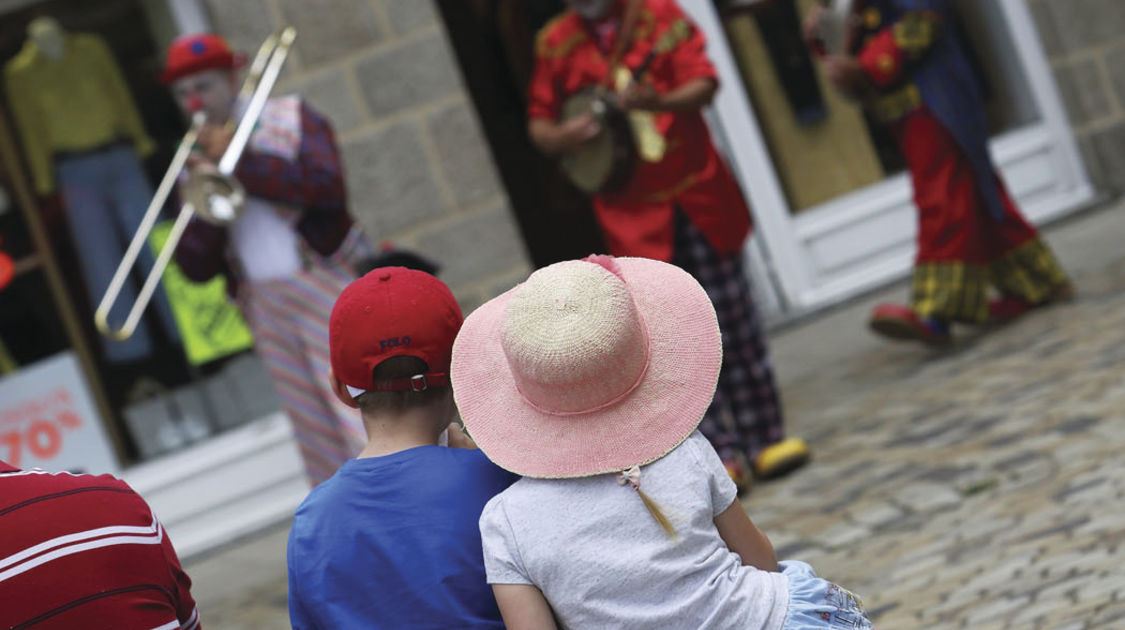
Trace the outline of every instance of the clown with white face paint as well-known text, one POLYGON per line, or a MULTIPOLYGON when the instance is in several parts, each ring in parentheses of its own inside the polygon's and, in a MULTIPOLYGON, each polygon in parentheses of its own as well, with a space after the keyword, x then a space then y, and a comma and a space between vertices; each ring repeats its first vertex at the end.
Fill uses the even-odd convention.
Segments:
MULTIPOLYGON (((366 440, 360 418, 338 401, 327 385, 328 364, 327 321, 336 295, 356 277, 355 264, 371 251, 349 213, 340 157, 331 124, 298 96, 269 98, 234 173, 250 197, 242 214, 230 226, 217 226, 193 217, 174 255, 186 276, 198 282, 223 274, 255 335, 255 346, 274 379, 282 403, 292 420, 309 479, 314 485, 329 477, 339 465, 357 453, 366 440)), ((240 71, 246 59, 234 53, 220 36, 203 34, 178 38, 168 50, 163 78, 186 116, 201 112, 207 116, 188 169, 214 169, 230 141, 245 104, 239 100, 240 71)))
POLYGON ((172 93, 181 109, 186 112, 202 111, 206 116, 207 122, 220 125, 227 123, 237 99, 238 88, 235 75, 231 72, 223 70, 208 70, 181 78, 172 84, 172 93))

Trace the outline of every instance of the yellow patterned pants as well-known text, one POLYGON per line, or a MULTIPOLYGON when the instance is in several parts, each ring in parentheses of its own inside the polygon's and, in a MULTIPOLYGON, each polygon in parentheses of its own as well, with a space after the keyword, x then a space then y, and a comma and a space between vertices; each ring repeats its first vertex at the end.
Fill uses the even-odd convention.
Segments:
POLYGON ((1037 238, 1005 253, 988 265, 958 262, 923 262, 916 264, 913 274, 912 299, 913 308, 921 316, 970 323, 982 323, 988 319, 988 303, 989 287, 995 287, 1000 294, 1021 298, 1031 304, 1042 303, 1069 280, 1050 250, 1041 239, 1037 238))

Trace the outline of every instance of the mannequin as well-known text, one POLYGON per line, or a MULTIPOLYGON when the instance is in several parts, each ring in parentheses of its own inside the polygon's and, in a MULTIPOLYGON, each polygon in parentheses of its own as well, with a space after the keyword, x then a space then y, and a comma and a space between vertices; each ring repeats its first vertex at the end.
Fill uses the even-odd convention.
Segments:
POLYGON ((66 51, 65 32, 54 18, 45 16, 37 18, 30 23, 28 29, 29 40, 35 43, 44 56, 54 61, 61 61, 66 51))
MULTIPOLYGON (((138 158, 151 154, 155 146, 145 130, 126 83, 108 46, 95 34, 69 33, 52 17, 38 17, 29 24, 24 48, 4 66, 4 75, 14 120, 20 133, 35 191, 40 195, 60 194, 90 300, 100 300, 153 194, 138 158)), ((132 338, 125 341, 103 339, 106 358, 112 363, 140 365, 153 354, 150 330, 143 321, 132 338)), ((179 336, 165 296, 159 291, 154 301, 160 321, 170 339, 178 341, 179 336)), ((110 315, 110 323, 119 324, 135 298, 136 287, 129 281, 110 315)), ((141 272, 147 274, 152 264, 152 253, 145 247, 141 257, 141 272)))

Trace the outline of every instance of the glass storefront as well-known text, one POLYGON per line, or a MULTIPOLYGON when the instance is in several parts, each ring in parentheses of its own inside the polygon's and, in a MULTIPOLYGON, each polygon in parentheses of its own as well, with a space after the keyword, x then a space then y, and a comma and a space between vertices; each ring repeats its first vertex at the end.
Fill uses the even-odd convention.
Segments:
MULTIPOLYGON (((876 183, 903 170, 902 161, 885 130, 867 117, 861 108, 841 96, 827 84, 816 60, 803 41, 800 22, 819 0, 764 0, 747 2, 717 1, 725 35, 738 66, 741 82, 751 102, 783 186, 790 212, 799 213, 845 194, 876 183)), ((1039 115, 1007 29, 994 1, 966 3, 954 28, 961 32, 970 45, 971 62, 987 95, 993 132, 998 135, 1039 121, 1039 115)))
MULTIPOLYGON (((96 3, 54 0, 18 3, 0 16, 0 56, 6 65, 5 80, 0 89, 0 144, 0 246, 15 262, 15 278, 0 291, 0 390, 27 387, 20 379, 64 359, 76 367, 91 409, 120 469, 206 441, 222 432, 279 410, 268 376, 253 353, 247 331, 232 344, 232 311, 220 289, 203 296, 167 275, 161 293, 171 300, 175 321, 161 320, 150 307, 145 316, 147 347, 124 356, 95 330, 92 312, 104 292, 89 279, 91 267, 117 264, 133 234, 122 217, 126 204, 143 209, 185 130, 181 116, 165 87, 157 80, 164 44, 177 34, 173 3, 148 0, 101 0, 96 3), (108 49, 105 65, 117 68, 67 84, 50 78, 76 62, 67 53, 108 49), (82 176, 139 163, 137 177, 112 189, 83 184, 82 176), (136 109, 140 132, 118 121, 122 109, 136 109), (84 95, 107 93, 104 113, 84 95), (49 50, 52 35, 63 44, 60 55, 49 50), (68 138, 88 138, 60 146, 58 130, 68 138), (101 125, 113 127, 115 133, 98 133, 101 125), (124 156, 124 163, 108 162, 113 155, 124 156)), ((83 468, 83 460, 53 462, 36 456, 54 452, 66 460, 66 450, 47 446, 64 443, 72 433, 63 422, 35 432, 28 425, 58 416, 47 402, 69 393, 48 392, 30 401, 0 400, 0 458, 16 465, 41 465, 46 468, 83 468)), ((139 269, 132 280, 136 287, 143 278, 139 269)))
MULTIPOLYGON (((758 228, 754 243, 769 271, 751 268, 760 286, 773 289, 774 318, 812 310, 902 277, 911 266, 915 225, 909 180, 890 137, 855 105, 834 93, 802 41, 801 21, 817 0, 680 0, 709 38, 709 51, 725 87, 716 98, 713 121, 751 202, 758 228)), ((956 24, 965 37, 977 79, 984 86, 992 132, 993 159, 1028 218, 1040 222, 1071 212, 1095 196, 1086 176, 1036 32, 1024 0, 956 0, 956 24)))

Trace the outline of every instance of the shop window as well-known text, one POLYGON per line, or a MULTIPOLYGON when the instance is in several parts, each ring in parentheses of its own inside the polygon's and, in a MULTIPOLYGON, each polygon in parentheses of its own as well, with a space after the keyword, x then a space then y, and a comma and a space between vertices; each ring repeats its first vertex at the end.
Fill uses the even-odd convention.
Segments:
POLYGON ((68 344, 65 333, 55 314, 55 307, 48 292, 44 290, 48 283, 43 268, 43 260, 38 254, 22 216, 14 204, 11 181, 8 173, 0 169, 0 251, 14 262, 10 283, 0 289, 0 376, 65 350, 68 344))
MULTIPOLYGON (((0 163, 0 193, 23 186, 25 204, 17 204, 20 196, 0 194, 0 215, 0 246, 17 261, 17 276, 0 294, 0 368, 12 372, 81 346, 92 357, 86 379, 104 405, 107 432, 116 435, 125 463, 159 455, 205 439, 224 429, 271 413, 279 409, 270 380, 249 350, 189 363, 176 326, 171 331, 149 309, 145 317, 152 347, 142 356, 119 361, 111 357, 93 323, 93 307, 103 296, 88 286, 83 273, 90 264, 86 246, 103 241, 87 232, 75 233, 77 225, 67 213, 80 210, 74 201, 69 208, 57 186, 45 194, 42 185, 37 188, 27 143, 27 117, 12 109, 24 95, 12 93, 13 87, 25 84, 8 80, 0 84, 4 134, 19 155, 16 164, 0 163), (55 291, 47 280, 48 260, 64 281, 62 291, 55 291), (30 235, 32 220, 47 236, 47 247, 39 247, 30 235), (62 310, 73 311, 75 325, 68 328, 62 310)), ((145 0, 100 0, 96 2, 54 0, 20 3, 17 8, 0 14, 0 62, 23 72, 14 64, 29 39, 29 25, 38 18, 51 17, 65 35, 83 34, 103 43, 124 81, 124 91, 135 106, 145 132, 156 146, 150 156, 138 157, 150 191, 163 174, 185 130, 184 122, 167 89, 157 81, 165 42, 156 40, 156 29, 167 40, 168 2, 145 0)), ((55 146, 50 151, 53 176, 59 177, 59 162, 74 155, 86 158, 109 147, 136 148, 134 138, 116 137, 89 147, 68 147, 65 159, 55 146)), ((41 109, 69 115, 91 104, 61 100, 41 109)), ((134 235, 105 223, 97 227, 103 236, 113 230, 125 245, 134 235)), ((134 277, 138 287, 143 277, 139 270, 134 277)), ((115 253, 114 268, 124 249, 115 253)))
MULTIPOLYGON (((827 83, 803 40, 800 23, 819 0, 714 0, 745 86, 783 186, 792 212, 800 212, 882 180, 903 170, 903 162, 886 128, 872 122, 861 108, 837 94, 827 83)), ((993 134, 1010 131, 1038 120, 1033 99, 997 0, 971 0, 955 3, 957 19, 953 26, 963 34, 976 76, 985 89, 993 134)))

